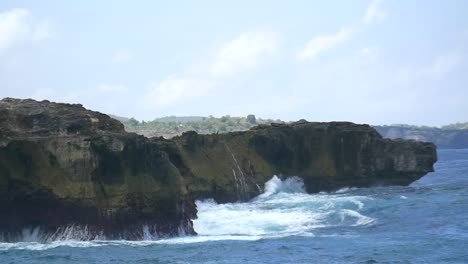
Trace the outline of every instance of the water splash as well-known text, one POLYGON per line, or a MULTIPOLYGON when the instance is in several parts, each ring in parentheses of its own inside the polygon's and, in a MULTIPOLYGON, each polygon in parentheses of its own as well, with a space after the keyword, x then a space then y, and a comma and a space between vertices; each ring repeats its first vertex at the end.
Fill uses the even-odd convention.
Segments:
POLYGON ((282 180, 275 176, 265 184, 265 192, 247 203, 238 203, 218 204, 212 200, 197 201, 198 217, 194 222, 194 229, 199 235, 216 237, 221 236, 249 236, 266 238, 296 235, 311 235, 317 229, 332 227, 354 227, 374 224, 376 219, 366 216, 361 212, 370 198, 362 196, 352 196, 341 193, 321 194, 310 195, 305 192, 303 181, 298 177, 292 177, 282 180))
MULTIPOLYGON (((137 230, 125 230, 118 234, 114 234, 110 237, 107 237, 102 230, 92 230, 86 225, 80 225, 74 224, 58 227, 54 232, 46 231, 39 227, 29 228, 31 227, 23 228, 21 232, 11 233, 0 233, 0 242, 26 242, 47 243, 65 241, 104 241, 114 239, 124 239, 130 234, 145 241, 158 240, 167 236, 160 234, 157 230, 157 225, 148 223, 141 225, 141 229, 137 230)), ((184 220, 179 223, 176 235, 181 236, 187 236, 191 234, 191 229, 193 231, 192 222, 188 220, 184 220)))
POLYGON ((236 166, 232 169, 234 181, 236 185, 236 187, 237 197, 239 201, 245 200, 247 193, 249 190, 249 188, 245 178, 245 175, 238 162, 237 159, 232 151, 226 143, 224 144, 227 150, 231 155, 233 161, 235 165, 236 166), (238 173, 237 175, 236 171, 237 169, 238 173))
POLYGON ((283 193, 305 193, 305 189, 303 181, 301 178, 295 176, 291 177, 288 178, 283 181, 280 179, 275 175, 269 181, 265 183, 265 188, 264 193, 259 196, 258 198, 266 198, 274 194, 282 192, 283 193))

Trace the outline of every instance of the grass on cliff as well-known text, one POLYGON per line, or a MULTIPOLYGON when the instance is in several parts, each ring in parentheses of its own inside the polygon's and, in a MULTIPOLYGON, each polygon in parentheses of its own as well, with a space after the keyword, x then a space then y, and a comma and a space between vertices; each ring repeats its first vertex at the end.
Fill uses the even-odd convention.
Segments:
POLYGON ((249 115, 245 117, 232 117, 228 115, 217 118, 212 116, 206 117, 199 117, 195 116, 189 117, 178 117, 174 116, 159 118, 152 121, 139 121, 133 118, 127 119, 118 118, 124 125, 127 131, 145 135, 148 136, 161 136, 168 138, 181 134, 187 131, 195 131, 200 134, 223 133, 235 131, 244 131, 259 124, 269 124, 275 122, 284 122, 279 120, 265 119, 258 119, 253 115, 249 115))
MULTIPOLYGON (((155 119, 152 121, 139 121, 134 118, 128 118, 111 116, 124 124, 126 131, 144 135, 148 137, 157 137, 162 136, 166 138, 170 138, 181 134, 187 131, 195 131, 200 134, 223 133, 237 131, 244 131, 259 124, 284 123, 284 121, 278 120, 256 118, 255 115, 249 115, 245 117, 232 117, 228 115, 217 118, 212 116, 207 117, 197 116, 169 116, 155 119)), ((395 127, 420 130, 463 130, 468 129, 468 122, 451 124, 439 127, 420 126, 401 124, 378 126, 376 127, 395 127)))

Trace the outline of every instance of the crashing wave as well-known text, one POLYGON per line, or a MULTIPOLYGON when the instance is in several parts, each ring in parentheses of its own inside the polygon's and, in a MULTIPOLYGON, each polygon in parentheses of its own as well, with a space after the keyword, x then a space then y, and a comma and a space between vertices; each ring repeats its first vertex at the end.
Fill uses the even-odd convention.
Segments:
POLYGON ((290 177, 284 180, 279 179, 275 174, 270 180, 265 183, 265 188, 264 193, 258 196, 258 198, 265 198, 277 193, 305 193, 305 189, 303 180, 300 178, 296 176, 290 177))
POLYGON ((264 238, 294 235, 311 235, 315 230, 331 227, 353 227, 371 225, 376 220, 361 213, 370 197, 346 195, 346 191, 336 193, 318 194, 306 194, 303 183, 299 177, 292 177, 282 180, 275 176, 265 184, 265 192, 247 203, 236 203, 218 204, 213 200, 197 201, 198 218, 193 220, 195 231, 200 235, 216 237, 221 236, 259 236, 264 238))

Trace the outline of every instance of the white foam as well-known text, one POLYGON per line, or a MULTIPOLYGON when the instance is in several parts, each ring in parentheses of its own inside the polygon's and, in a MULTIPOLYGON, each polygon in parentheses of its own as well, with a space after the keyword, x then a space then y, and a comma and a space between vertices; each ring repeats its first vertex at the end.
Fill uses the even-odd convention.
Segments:
POLYGON ((40 235, 41 237, 40 228, 38 227, 34 228, 24 228, 21 233, 23 243, 24 242, 36 242, 40 241, 40 235))
POLYGON ((264 193, 259 196, 259 198, 265 198, 277 193, 281 192, 286 193, 305 193, 304 183, 303 182, 300 178, 295 176, 287 178, 287 179, 283 181, 280 179, 275 175, 270 180, 265 183, 265 189, 264 193))
POLYGON ((374 224, 375 220, 360 213, 365 208, 365 203, 369 198, 361 196, 350 196, 345 194, 348 190, 336 193, 311 195, 305 193, 303 183, 300 178, 294 177, 281 181, 276 175, 265 184, 265 192, 248 203, 239 203, 217 204, 213 200, 197 201, 198 218, 193 221, 195 231, 200 235, 209 237, 230 236, 252 236, 266 238, 291 235, 313 234, 313 231, 320 228, 336 226, 358 226, 374 224))
POLYGON ((346 193, 348 192, 357 190, 359 188, 353 187, 345 187, 340 189, 336 191, 334 192, 336 193, 346 193))
POLYGON ((363 215, 356 211, 346 209, 342 209, 340 213, 342 221, 346 221, 345 220, 347 217, 354 218, 355 222, 352 226, 357 226, 368 225, 374 223, 375 220, 369 217, 363 215))
POLYGON ((79 247, 83 248, 88 247, 95 247, 102 246, 107 244, 107 242, 89 241, 79 241, 70 240, 66 241, 55 241, 47 243, 33 242, 27 242, 5 243, 0 243, 0 250, 9 250, 13 249, 20 250, 31 250, 35 251, 46 250, 54 248, 67 246, 68 247, 79 247))
POLYGON ((219 205, 211 201, 205 201, 203 202, 197 202, 198 211, 198 219, 194 220, 194 229, 198 234, 210 236, 233 235, 266 236, 277 235, 287 233, 301 233, 310 227, 315 226, 320 222, 320 214, 308 213, 302 210, 277 208, 268 204, 257 203, 233 204, 225 204, 219 205))
POLYGON ((239 236, 227 235, 225 236, 193 236, 170 238, 166 239, 133 241, 125 240, 108 240, 102 241, 98 240, 88 241, 77 241, 73 240, 63 241, 55 241, 46 243, 34 242, 0 243, 0 251, 13 250, 27 250, 38 251, 47 250, 60 247, 87 248, 92 247, 99 247, 113 245, 123 245, 137 247, 156 245, 161 244, 185 244, 200 243, 212 241, 221 241, 228 240, 233 241, 237 240, 242 241, 253 241, 262 239, 262 236, 239 236))

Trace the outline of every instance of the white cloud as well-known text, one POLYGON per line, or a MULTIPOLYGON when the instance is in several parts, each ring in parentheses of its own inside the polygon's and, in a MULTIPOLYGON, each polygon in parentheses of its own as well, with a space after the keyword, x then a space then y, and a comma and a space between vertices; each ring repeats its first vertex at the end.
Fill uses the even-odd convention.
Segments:
POLYGON ((463 54, 456 52, 451 52, 449 53, 442 54, 434 58, 430 66, 423 69, 422 74, 431 76, 437 79, 441 79, 443 78, 452 71, 456 69, 458 65, 462 62, 463 58, 463 54))
POLYGON ((359 54, 363 55, 364 56, 368 56, 376 53, 377 51, 377 49, 372 47, 366 47, 364 48, 363 48, 359 50, 359 54))
POLYGON ((364 22, 368 24, 373 22, 377 20, 377 21, 381 21, 385 19, 387 15, 386 14, 385 12, 380 9, 380 7, 383 1, 381 0, 373 0, 369 6, 368 7, 365 15, 363 19, 364 22))
POLYGON ((41 21, 36 24, 38 25, 31 27, 33 28, 31 32, 32 32, 32 39, 34 42, 38 42, 44 40, 49 39, 53 37, 53 33, 50 26, 49 22, 45 21, 41 21))
POLYGON ((236 74, 242 71, 254 69, 259 63, 269 55, 273 54, 277 50, 278 42, 277 36, 274 32, 260 31, 255 31, 240 35, 239 37, 231 41, 225 45, 219 50, 211 67, 211 73, 216 76, 231 75, 236 74))
POLYGON ((46 21, 39 21, 34 19, 28 10, 22 9, 13 9, 6 12, 0 13, 0 54, 17 45, 33 43, 47 39, 52 36, 49 25, 46 21))
POLYGON ((359 54, 361 58, 366 59, 375 59, 379 57, 380 51, 378 48, 374 47, 365 47, 359 50, 358 51, 358 56, 359 54))
POLYGON ((341 30, 333 34, 315 37, 308 42, 303 50, 298 53, 298 59, 303 60, 311 59, 315 58, 318 54, 331 48, 343 42, 349 38, 355 31, 351 28, 342 28, 341 30))
POLYGON ((124 50, 119 50, 112 56, 111 61, 117 63, 123 63, 131 61, 133 59, 133 55, 131 52, 124 50))
POLYGON ((363 18, 362 17, 363 24, 362 22, 356 25, 346 26, 342 27, 339 31, 331 34, 318 36, 311 39, 299 53, 297 54, 297 58, 302 61, 314 59, 321 53, 335 47, 351 38, 355 34, 365 29, 365 24, 369 24, 377 20, 382 20, 386 18, 386 14, 379 8, 383 0, 373 0, 369 5, 363 18))
POLYGON ((229 78, 237 77, 242 73, 256 69, 276 51, 278 46, 278 38, 276 33, 268 31, 254 31, 245 33, 221 46, 209 62, 195 64, 184 74, 170 76, 160 82, 155 82, 151 84, 151 88, 145 99, 147 107, 160 109, 169 107, 177 103, 185 102, 205 95, 216 87, 226 87, 229 78))
POLYGON ((174 76, 170 76, 164 80, 159 83, 153 83, 151 86, 151 90, 147 97, 146 96, 147 104, 152 108, 164 108, 170 105, 184 100, 191 99, 205 95, 209 90, 213 87, 214 83, 208 80, 203 79, 187 78, 174 76))
POLYGON ((426 64, 415 65, 400 67, 398 71, 396 71, 396 76, 393 81, 399 85, 408 85, 418 81, 418 82, 430 80, 430 79, 438 81, 442 80, 449 74, 454 71, 460 66, 463 61, 464 57, 463 53, 459 51, 453 51, 444 53, 434 56, 430 62, 426 64))

